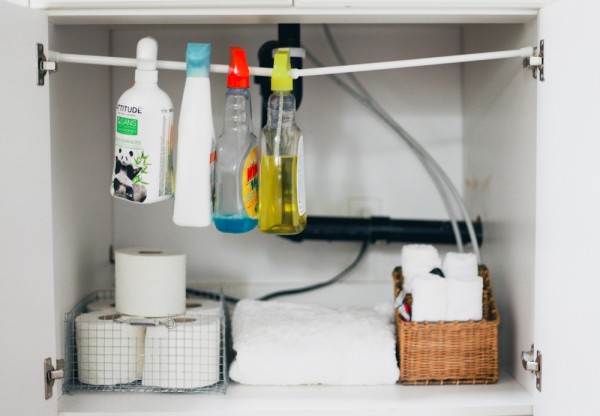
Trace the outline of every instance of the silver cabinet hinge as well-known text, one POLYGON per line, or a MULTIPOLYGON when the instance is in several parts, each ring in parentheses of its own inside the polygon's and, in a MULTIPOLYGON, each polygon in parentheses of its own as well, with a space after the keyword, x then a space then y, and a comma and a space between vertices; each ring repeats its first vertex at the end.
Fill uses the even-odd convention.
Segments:
POLYGON ((56 368, 52 364, 52 359, 47 357, 44 361, 44 369, 45 391, 45 399, 47 400, 51 398, 53 394, 53 388, 55 380, 64 378, 64 359, 56 359, 56 368))
POLYGON ((524 58, 522 67, 532 69, 533 78, 538 79, 538 71, 539 73, 539 81, 545 81, 544 72, 544 40, 540 40, 539 48, 534 46, 534 53, 531 57, 524 58))
POLYGON ((521 359, 522 365, 524 369, 531 372, 535 375, 536 379, 536 386, 537 390, 541 392, 542 365, 542 355, 540 351, 535 352, 534 345, 532 345, 530 351, 521 351, 521 359))
POLYGON ((44 51, 44 45, 39 43, 36 45, 37 49, 37 74, 38 76, 37 85, 43 86, 45 82, 45 77, 47 73, 52 73, 58 70, 56 61, 47 60, 44 51))

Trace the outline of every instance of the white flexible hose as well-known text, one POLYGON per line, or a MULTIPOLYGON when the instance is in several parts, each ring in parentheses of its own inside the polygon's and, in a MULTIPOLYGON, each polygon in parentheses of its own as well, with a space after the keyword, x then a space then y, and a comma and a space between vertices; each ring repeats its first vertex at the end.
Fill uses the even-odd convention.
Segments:
MULTIPOLYGON (((459 229, 457 218, 454 208, 448 197, 448 195, 440 178, 433 168, 417 149, 415 149, 410 141, 405 140, 419 159, 428 173, 435 185, 442 200, 448 214, 459 253, 464 251, 462 236, 459 229)), ((330 30, 328 25, 324 24, 323 27, 326 37, 335 56, 339 63, 343 65, 347 64, 330 30)), ((352 73, 348 73, 347 76, 357 89, 362 93, 364 98, 371 102, 375 101, 374 99, 360 81, 352 73)), ((402 139, 402 134, 393 126, 391 126, 402 139)), ((380 117, 381 113, 376 111, 380 117)))
MULTIPOLYGON (((337 77, 332 76, 337 85, 341 87, 348 93, 372 111, 397 132, 409 145, 417 154, 424 164, 428 171, 434 170, 454 197, 457 204, 465 220, 474 251, 480 263, 480 253, 475 231, 462 198, 450 179, 441 167, 417 141, 384 110, 370 95, 361 83, 353 76, 355 85, 366 95, 364 96, 359 94, 337 77)), ((344 60, 331 35, 327 27, 326 32, 330 40, 332 48, 337 58, 343 62, 344 60)), ((462 251, 462 239, 457 225, 453 223, 453 228, 456 237, 459 250, 462 251)), ((322 66, 314 56, 314 55, 307 53, 308 57, 317 61, 317 65, 322 66)), ((443 200, 448 201, 444 191, 440 192, 443 200)), ((448 212, 452 221, 453 211, 451 208, 448 212)), ((431 178, 436 182, 435 175, 431 178)), ((528 49, 523 47, 522 51, 528 49)))

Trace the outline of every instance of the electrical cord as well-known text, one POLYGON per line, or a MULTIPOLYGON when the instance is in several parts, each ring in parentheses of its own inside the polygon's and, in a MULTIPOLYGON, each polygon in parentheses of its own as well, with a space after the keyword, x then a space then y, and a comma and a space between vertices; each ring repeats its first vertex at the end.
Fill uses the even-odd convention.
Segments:
MULTIPOLYGON (((216 300, 220 299, 221 295, 220 293, 213 292, 196 289, 190 288, 186 288, 186 294, 192 297, 197 297, 214 299, 216 300)), ((223 298, 225 302, 235 304, 241 299, 231 296, 226 295, 222 294, 223 298)))
MULTIPOLYGON (((368 239, 362 242, 362 244, 358 254, 352 263, 334 277, 326 281, 304 287, 273 292, 256 299, 258 300, 265 301, 273 299, 278 297, 287 296, 304 293, 322 288, 330 285, 340 280, 357 266, 363 258, 366 253, 369 243, 368 239)), ((221 294, 213 292, 189 288, 187 288, 186 291, 187 295, 207 298, 220 299, 221 294)), ((240 299, 232 296, 223 295, 225 302, 234 304, 240 301, 240 299)))
POLYGON ((352 263, 334 277, 326 281, 312 285, 300 288, 277 291, 263 296, 258 299, 264 301, 273 299, 279 297, 300 294, 322 288, 330 285, 340 280, 357 266, 365 255, 369 244, 368 240, 362 241, 361 247, 357 256, 352 263))
MULTIPOLYGON (((454 198, 464 218, 475 255, 480 263, 480 252, 474 228, 469 216, 468 212, 460 195, 450 179, 441 167, 417 141, 401 126, 378 104, 354 75, 349 74, 349 77, 359 90, 366 94, 365 97, 351 87, 338 76, 334 75, 329 75, 330 79, 337 85, 354 98, 377 115, 401 137, 417 155, 429 172, 433 171, 432 178, 436 184, 441 180, 446 186, 454 198)), ((453 229, 455 234, 459 251, 463 251, 462 241, 454 213, 449 202, 445 202, 452 223, 453 229)), ((345 62, 328 28, 325 33, 327 38, 331 40, 330 45, 337 59, 341 59, 341 62, 345 62)), ((324 66, 312 53, 306 50, 307 57, 317 65, 324 66)), ((438 187, 443 200, 447 201, 447 195, 438 187)))

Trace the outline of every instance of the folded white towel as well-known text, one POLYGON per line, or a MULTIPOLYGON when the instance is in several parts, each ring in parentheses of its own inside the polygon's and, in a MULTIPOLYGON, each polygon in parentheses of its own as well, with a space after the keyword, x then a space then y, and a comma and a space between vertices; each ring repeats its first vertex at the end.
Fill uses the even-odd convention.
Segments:
POLYGON ((430 321, 438 321, 446 319, 446 314, 448 301, 447 284, 447 280, 434 274, 422 274, 415 278, 413 284, 413 292, 412 315, 411 320, 415 322, 430 321))
POLYGON ((237 354, 230 370, 230 378, 241 383, 257 385, 297 385, 304 384, 359 385, 393 384, 398 380, 399 372, 395 355, 396 340, 393 326, 384 315, 368 308, 354 308, 332 309, 320 306, 288 303, 273 301, 263 302, 251 300, 242 300, 237 305, 232 318, 233 343, 237 354))
POLYGON ((482 306, 483 278, 476 276, 472 279, 465 280, 449 279, 447 283, 448 303, 446 317, 446 321, 464 321, 471 320, 478 321, 482 319, 482 306))
POLYGON ((401 256, 402 274, 404 278, 403 289, 408 293, 413 293, 413 282, 416 276, 422 275, 430 271, 435 268, 441 268, 441 262, 437 249, 432 245, 412 244, 403 246, 401 256))
POLYGON ((447 279, 457 279, 462 280, 473 279, 478 276, 478 264, 476 255, 472 253, 464 253, 448 252, 444 259, 442 269, 447 279))

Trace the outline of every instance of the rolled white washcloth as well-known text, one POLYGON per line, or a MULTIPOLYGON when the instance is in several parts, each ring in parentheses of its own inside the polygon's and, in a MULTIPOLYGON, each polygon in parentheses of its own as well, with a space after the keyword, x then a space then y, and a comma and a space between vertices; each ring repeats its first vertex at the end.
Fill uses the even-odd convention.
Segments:
POLYGON ((446 254, 443 262, 442 269, 446 278, 450 279, 467 280, 472 279, 478 276, 478 263, 476 255, 472 253, 462 253, 450 252, 446 254))
POLYGON ((483 278, 476 276, 472 278, 464 280, 454 279, 448 279, 447 284, 448 302, 446 316, 446 321, 464 321, 471 320, 478 321, 482 319, 482 306, 483 278))
POLYGON ((408 293, 413 293, 413 284, 414 280, 417 276, 425 274, 431 271, 432 269, 441 267, 441 261, 437 249, 432 245, 412 244, 403 246, 401 256, 402 274, 404 278, 403 289, 408 293))
POLYGON ((434 274, 427 273, 417 276, 414 280, 413 285, 412 321, 417 322, 429 321, 432 322, 443 320, 446 318, 448 300, 447 283, 446 279, 434 274))

